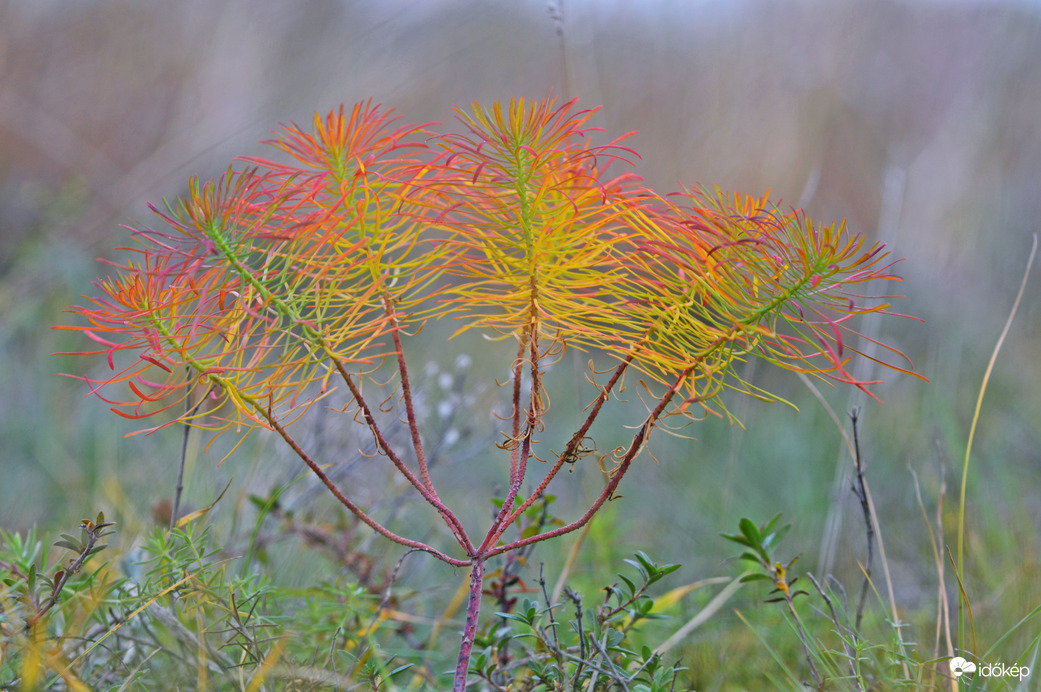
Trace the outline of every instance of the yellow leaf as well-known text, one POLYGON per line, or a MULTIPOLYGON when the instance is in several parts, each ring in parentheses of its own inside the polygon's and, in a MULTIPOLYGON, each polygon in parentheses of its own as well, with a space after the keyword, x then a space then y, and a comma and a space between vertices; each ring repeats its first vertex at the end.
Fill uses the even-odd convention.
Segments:
POLYGON ((730 582, 732 580, 727 577, 715 577, 701 580, 679 587, 673 589, 654 599, 654 612, 667 610, 675 605, 688 594, 702 587, 714 584, 730 582))

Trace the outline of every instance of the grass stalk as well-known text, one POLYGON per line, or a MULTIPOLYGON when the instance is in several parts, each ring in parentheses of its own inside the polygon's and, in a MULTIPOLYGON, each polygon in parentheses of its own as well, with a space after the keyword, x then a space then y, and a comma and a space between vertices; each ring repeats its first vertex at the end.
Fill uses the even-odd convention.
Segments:
MULTIPOLYGON (((1027 282, 1036 253, 1038 241, 1035 233, 1030 252, 1017 295, 1014 301, 1003 329, 992 352, 980 386, 966 446, 962 472, 959 500, 957 544, 957 561, 955 565, 960 589, 964 587, 964 549, 967 481, 973 441, 979 420, 984 396, 1000 350, 1008 334, 1026 288, 1027 282)), ((965 642, 964 601, 959 599, 959 643, 965 642)))

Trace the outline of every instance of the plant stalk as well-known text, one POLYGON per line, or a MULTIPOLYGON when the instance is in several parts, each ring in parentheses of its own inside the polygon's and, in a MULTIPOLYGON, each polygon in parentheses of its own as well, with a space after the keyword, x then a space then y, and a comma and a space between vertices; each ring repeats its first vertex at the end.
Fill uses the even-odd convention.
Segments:
POLYGON ((453 692, 461 692, 465 690, 470 658, 476 635, 477 625, 481 602, 484 571, 484 556, 478 555, 473 557, 471 564, 470 587, 464 629, 457 660, 457 664, 453 688, 453 692))

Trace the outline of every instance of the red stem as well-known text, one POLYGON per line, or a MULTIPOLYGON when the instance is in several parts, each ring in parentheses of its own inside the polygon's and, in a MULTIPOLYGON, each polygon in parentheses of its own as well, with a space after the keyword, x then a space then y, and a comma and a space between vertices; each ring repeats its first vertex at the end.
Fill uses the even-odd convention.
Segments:
MULTIPOLYGON (((343 365, 337 358, 332 358, 333 363, 350 390, 378 444, 399 471, 420 493, 425 500, 435 508, 442 517, 459 543, 469 555, 474 555, 474 548, 458 518, 434 495, 425 486, 411 471, 394 451, 384 436, 362 395, 343 365)), ((459 564, 468 564, 464 562, 459 564)))
POLYGON ((521 413, 520 400, 521 383, 523 363, 523 356, 526 344, 527 329, 522 337, 515 363, 513 376, 514 380, 513 387, 513 422, 511 439, 514 443, 511 453, 510 483, 511 487, 517 480, 520 428, 520 417, 521 413))
MULTIPOLYGON (((520 439, 520 398, 523 357, 526 346, 525 339, 523 335, 513 371, 513 423, 511 441, 512 445, 511 450, 510 483, 507 495, 486 536, 478 551, 484 550, 488 546, 487 536, 498 532, 500 526, 508 526, 510 522, 503 523, 509 513, 521 486, 526 470, 526 462, 530 449, 530 442, 533 429, 531 423, 534 413, 529 405, 528 423, 523 442, 520 439)), ((525 335, 529 332, 525 329, 525 335)))
MULTIPOLYGON (((645 420, 640 429, 634 436, 620 465, 612 474, 609 482, 588 510, 576 521, 568 525, 494 548, 484 554, 486 558, 512 551, 527 545, 546 540, 577 530, 587 523, 613 494, 632 462, 642 450, 652 429, 694 368, 692 365, 680 375, 645 420)), ((537 492, 532 497, 538 497, 537 492)), ((516 511, 511 520, 517 515, 516 511)), ((563 462, 558 460, 558 465, 563 462)))
POLYGON ((407 420, 423 483, 434 499, 440 501, 429 474, 428 465, 423 448, 415 414, 407 366, 403 351, 397 319, 391 307, 392 303, 388 296, 384 296, 384 301, 386 313, 392 324, 392 335, 396 353, 399 373, 401 378, 402 394, 407 420))
MULTIPOLYGON (((485 550, 499 540, 507 527, 526 511, 542 494, 569 458, 573 457, 598 415, 603 405, 608 399, 611 391, 617 383, 633 358, 631 353, 616 369, 607 384, 603 387, 595 400, 585 421, 572 437, 565 449, 539 485, 527 500, 508 516, 494 523, 481 545, 480 550, 485 550)), ((674 395, 674 391, 668 395, 670 399, 674 395)), ((504 509, 512 505, 511 503, 504 505, 504 509)))
POLYGON ((462 566, 470 564, 466 561, 452 558, 445 554, 424 543, 403 537, 396 534, 381 525, 343 494, 321 468, 298 444, 281 424, 268 412, 260 409, 261 414, 290 447, 304 462, 337 499, 342 504, 360 520, 381 535, 399 544, 426 552, 449 564, 457 566, 462 566))
POLYGON ((470 587, 463 636, 458 655, 453 688, 454 692, 461 692, 465 691, 469 662, 476 635, 478 617, 481 603, 484 568, 484 558, 480 556, 475 556, 471 563, 470 587))

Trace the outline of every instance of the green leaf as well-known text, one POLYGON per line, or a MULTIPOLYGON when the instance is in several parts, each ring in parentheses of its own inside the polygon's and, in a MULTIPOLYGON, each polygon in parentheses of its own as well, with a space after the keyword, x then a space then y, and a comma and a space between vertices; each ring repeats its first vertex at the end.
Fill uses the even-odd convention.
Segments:
POLYGON ((524 513, 524 516, 533 520, 540 518, 555 498, 552 496, 542 496, 542 498, 535 500, 532 505, 527 508, 524 513))
POLYGON ((382 687, 384 682, 385 683, 390 680, 390 678, 398 674, 404 672, 416 664, 410 663, 406 663, 405 665, 397 667, 389 672, 383 676, 383 680, 380 683, 379 687, 382 687))
POLYGON ((771 533, 774 527, 783 514, 779 513, 771 518, 762 528, 761 533, 764 535, 771 533))
POLYGON ((624 575, 618 574, 619 578, 624 582, 629 590, 628 596, 630 597, 634 596, 637 590, 633 582, 624 575))
POLYGON ((412 668, 415 665, 412 663, 407 663, 396 668, 387 673, 384 679, 388 680, 392 678, 400 673, 412 668))
POLYGON ((769 562, 764 557, 758 554, 749 552, 746 552, 739 556, 739 559, 749 561, 761 566, 765 562, 769 562))
POLYGON ((772 534, 771 538, 773 544, 779 543, 791 528, 792 524, 787 524, 780 528, 776 533, 772 534))
POLYGON ((755 581, 768 581, 773 582, 772 578, 764 574, 760 573, 755 573, 742 576, 738 583, 747 583, 755 581))
POLYGON ((680 569, 682 565, 678 563, 670 564, 660 568, 660 573, 664 576, 672 573, 680 569))
POLYGON ((726 539, 744 546, 749 547, 754 547, 744 536, 738 535, 733 535, 721 533, 720 536, 726 539))
POLYGON ((530 626, 532 624, 532 620, 525 615, 502 612, 495 612, 496 616, 506 620, 518 621, 530 626))
POLYGON ((678 564, 672 564, 657 569, 650 577, 648 581, 648 585, 655 583, 669 574, 679 569, 680 565, 678 564))
POLYGON ((629 564, 636 568, 644 579, 645 580, 649 579, 650 575, 644 566, 640 562, 628 559, 623 560, 628 564, 629 564))
POLYGON ((762 544, 762 537, 756 525, 749 518, 741 518, 739 522, 739 527, 742 533, 748 540, 753 548, 762 544))
POLYGON ((640 563, 646 569, 649 574, 652 574, 658 571, 658 567, 646 554, 641 551, 636 551, 635 556, 640 563))
POLYGON ((763 544, 764 548, 768 546, 775 545, 779 543, 790 529, 792 525, 790 524, 786 524, 775 532, 767 534, 764 539, 763 544))

